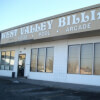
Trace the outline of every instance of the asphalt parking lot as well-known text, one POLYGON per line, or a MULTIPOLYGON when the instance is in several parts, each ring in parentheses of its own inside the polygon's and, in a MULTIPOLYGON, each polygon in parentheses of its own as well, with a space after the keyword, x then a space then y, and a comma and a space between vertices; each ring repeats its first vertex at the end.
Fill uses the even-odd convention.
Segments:
POLYGON ((87 92, 77 91, 70 90, 66 89, 62 89, 54 88, 47 87, 36 85, 29 84, 23 83, 16 81, 7 80, 3 79, 0 79, 0 100, 100 100, 100 93, 87 92))

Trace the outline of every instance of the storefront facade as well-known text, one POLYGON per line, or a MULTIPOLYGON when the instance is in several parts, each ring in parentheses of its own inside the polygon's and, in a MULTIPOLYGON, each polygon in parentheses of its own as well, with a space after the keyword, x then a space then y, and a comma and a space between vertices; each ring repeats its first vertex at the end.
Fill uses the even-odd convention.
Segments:
POLYGON ((12 76, 12 72, 15 72, 15 76, 18 77, 26 77, 30 79, 42 80, 58 82, 81 84, 100 86, 100 33, 100 4, 89 7, 77 10, 54 16, 36 21, 15 27, 5 30, 1 31, 0 56, 0 76, 6 76, 10 77, 12 76))

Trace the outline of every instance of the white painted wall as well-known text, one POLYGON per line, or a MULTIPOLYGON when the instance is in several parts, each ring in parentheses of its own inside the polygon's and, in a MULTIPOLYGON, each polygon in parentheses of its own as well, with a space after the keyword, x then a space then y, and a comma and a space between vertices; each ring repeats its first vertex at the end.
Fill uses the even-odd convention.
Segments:
MULTIPOLYGON (((16 78, 17 76, 18 59, 18 55, 21 54, 26 54, 25 68, 25 72, 24 76, 27 76, 29 79, 44 80, 58 82, 71 83, 80 84, 93 85, 100 86, 100 75, 88 75, 72 74, 67 74, 67 55, 68 45, 79 44, 89 43, 93 43, 100 42, 100 36, 96 36, 98 37, 91 37, 75 39, 65 40, 56 41, 41 43, 33 44, 18 46, 13 47, 1 48, 0 51, 15 50, 16 54, 15 55, 15 63, 13 71, 16 72, 16 78), (54 47, 54 58, 53 69, 53 73, 39 72, 30 72, 30 64, 31 52, 31 48, 40 48, 43 47, 54 47)), ((10 71, 0 70, 0 76, 7 76, 11 77, 12 73, 12 71, 10 71)))

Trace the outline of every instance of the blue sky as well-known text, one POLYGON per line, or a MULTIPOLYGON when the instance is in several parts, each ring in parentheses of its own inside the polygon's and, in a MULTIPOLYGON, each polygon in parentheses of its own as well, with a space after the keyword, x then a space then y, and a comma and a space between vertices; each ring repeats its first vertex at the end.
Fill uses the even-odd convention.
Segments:
POLYGON ((29 22, 33 21, 47 17, 62 13, 77 9, 93 5, 98 4, 100 4, 100 0, 0 0, 0 30, 2 30, 12 27, 23 24, 29 22))

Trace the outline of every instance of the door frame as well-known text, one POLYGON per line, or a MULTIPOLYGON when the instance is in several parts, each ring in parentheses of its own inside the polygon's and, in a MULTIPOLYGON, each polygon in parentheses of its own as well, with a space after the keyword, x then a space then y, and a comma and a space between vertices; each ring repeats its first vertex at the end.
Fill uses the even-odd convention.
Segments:
MULTIPOLYGON (((18 76, 19 66, 19 55, 24 55, 25 55, 25 65, 26 65, 26 53, 21 53, 19 54, 18 53, 18 57, 17 70, 17 77, 19 77, 21 76, 18 76)), ((25 77, 25 68, 26 66, 24 68, 24 75, 22 77, 25 77)))

